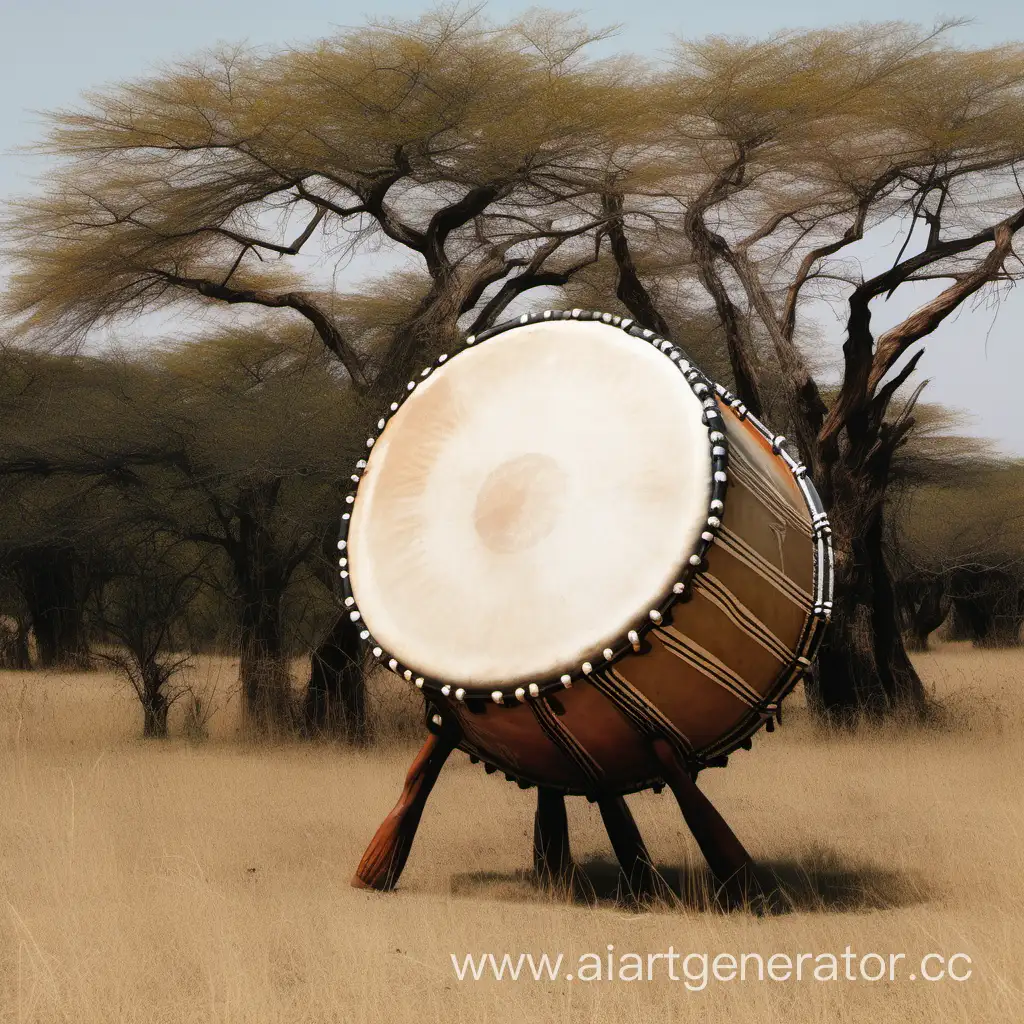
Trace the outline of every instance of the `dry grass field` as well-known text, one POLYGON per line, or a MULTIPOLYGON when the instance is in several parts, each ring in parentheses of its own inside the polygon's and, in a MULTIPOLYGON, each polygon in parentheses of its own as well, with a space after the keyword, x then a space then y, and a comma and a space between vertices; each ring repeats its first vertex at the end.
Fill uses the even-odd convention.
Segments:
MULTIPOLYGON (((629 799, 662 873, 683 893, 676 905, 643 910, 616 902, 608 849, 595 808, 578 799, 570 807, 574 852, 589 874, 594 898, 572 902, 535 889, 527 877, 533 798, 455 755, 435 789, 399 892, 385 896, 352 890, 348 880, 367 840, 396 797, 413 746, 400 733, 365 755, 312 745, 245 746, 231 735, 236 710, 227 701, 206 743, 140 741, 138 711, 109 675, 0 674, 0 1011, 1 1022, 291 1024, 342 1022, 676 1022, 1012 1021, 1020 1019, 1024 949, 1024 703, 1019 695, 1024 656, 949 645, 921 657, 921 668, 947 710, 948 725, 834 738, 817 731, 794 699, 782 728, 701 781, 758 861, 774 871, 787 894, 785 912, 767 916, 721 911, 710 902, 699 856, 668 793, 629 799), (565 953, 567 962, 610 945, 624 952, 790 953, 905 953, 907 964, 930 952, 969 954, 974 972, 968 981, 711 981, 703 991, 691 991, 662 972, 649 982, 456 981, 450 953, 565 953)), ((229 691, 233 665, 210 660, 199 667, 206 685, 229 691)), ((409 714, 398 697, 382 694, 383 719, 409 714)))

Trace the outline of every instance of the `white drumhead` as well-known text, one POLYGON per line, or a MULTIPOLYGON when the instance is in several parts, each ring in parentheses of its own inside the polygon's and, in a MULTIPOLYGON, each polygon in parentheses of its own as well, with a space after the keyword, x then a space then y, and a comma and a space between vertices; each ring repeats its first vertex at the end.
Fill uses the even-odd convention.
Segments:
POLYGON ((419 675, 481 689, 572 672, 645 618, 670 589, 704 529, 711 489, 710 447, 700 402, 676 365, 656 349, 610 324, 582 321, 551 321, 515 327, 463 352, 425 378, 393 416, 371 450, 352 513, 347 548, 352 596, 375 642, 419 675))

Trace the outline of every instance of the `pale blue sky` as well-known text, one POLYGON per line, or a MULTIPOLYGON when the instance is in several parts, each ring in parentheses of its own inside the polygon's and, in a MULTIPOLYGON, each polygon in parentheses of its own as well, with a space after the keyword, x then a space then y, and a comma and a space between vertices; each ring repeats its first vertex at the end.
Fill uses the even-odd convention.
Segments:
MULTIPOLYGON (((418 0, 385 0, 377 5, 316 0, 189 0, 161 4, 141 0, 3 0, 0 9, 0 196, 9 197, 29 190, 40 166, 31 158, 11 152, 39 137, 41 120, 35 111, 73 104, 84 90, 142 74, 157 65, 225 41, 275 45, 295 43, 330 34, 336 28, 363 23, 367 15, 413 17, 429 6, 418 0)), ((673 34, 695 37, 711 34, 764 35, 781 29, 897 19, 930 24, 943 17, 969 16, 975 21, 954 34, 964 44, 987 45, 1024 38, 1024 5, 1010 0, 862 0, 857 5, 808 0, 736 0, 682 4, 644 0, 616 3, 603 0, 589 3, 551 2, 546 7, 580 11, 592 27, 621 23, 621 34, 601 47, 657 55, 673 34)), ((961 408, 971 416, 970 432, 990 437, 1006 450, 1024 455, 1024 401, 1019 380, 1024 372, 1024 299, 1016 293, 1003 303, 997 318, 991 308, 964 311, 930 341, 919 371, 931 379, 925 398, 961 408)), ((494 2, 487 9, 497 19, 523 10, 530 4, 494 2)), ((841 327, 827 317, 822 321, 837 350, 842 340, 841 327)), ((889 238, 878 237, 876 254, 883 257, 889 238)), ((902 301, 898 310, 880 311, 880 321, 905 310, 902 301)))

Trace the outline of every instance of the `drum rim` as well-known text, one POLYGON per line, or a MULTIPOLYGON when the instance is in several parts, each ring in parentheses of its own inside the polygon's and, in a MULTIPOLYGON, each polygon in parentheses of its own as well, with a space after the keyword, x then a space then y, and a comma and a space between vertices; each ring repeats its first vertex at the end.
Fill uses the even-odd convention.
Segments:
POLYGON ((726 499, 728 455, 728 440, 715 395, 716 385, 691 363, 684 350, 625 316, 576 308, 569 310, 547 310, 531 312, 466 337, 453 355, 443 354, 406 384, 377 423, 377 432, 366 440, 370 449, 416 387, 433 372, 468 349, 523 326, 561 320, 591 321, 611 326, 659 351, 678 369, 703 407, 702 419, 708 435, 712 479, 709 502, 703 529, 693 550, 684 559, 672 587, 653 608, 637 613, 636 619, 612 645, 594 653, 571 672, 526 684, 454 685, 421 673, 413 666, 401 662, 374 638, 368 624, 363 620, 352 589, 348 568, 347 545, 352 512, 367 459, 358 460, 351 478, 354 487, 345 497, 346 510, 342 515, 338 545, 344 607, 352 623, 360 626, 360 639, 369 646, 375 659, 428 695, 461 701, 485 698, 496 704, 513 706, 523 702, 552 695, 642 647, 644 635, 666 618, 674 605, 686 599, 692 578, 706 567, 706 555, 720 527, 726 499))

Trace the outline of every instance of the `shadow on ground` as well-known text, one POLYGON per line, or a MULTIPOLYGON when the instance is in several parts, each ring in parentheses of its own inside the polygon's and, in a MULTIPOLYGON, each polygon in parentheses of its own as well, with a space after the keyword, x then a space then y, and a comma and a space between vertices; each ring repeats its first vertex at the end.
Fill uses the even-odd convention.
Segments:
POLYGON ((652 911, 679 909, 720 912, 742 909, 765 916, 798 912, 837 913, 902 907, 926 901, 929 893, 920 879, 873 864, 853 864, 832 851, 814 850, 798 858, 759 862, 755 868, 763 893, 741 906, 730 900, 705 867, 656 865, 661 890, 655 897, 638 900, 630 891, 617 862, 606 858, 592 858, 577 865, 570 888, 542 885, 532 872, 477 872, 454 875, 450 883, 453 896, 630 908, 642 907, 652 911))

